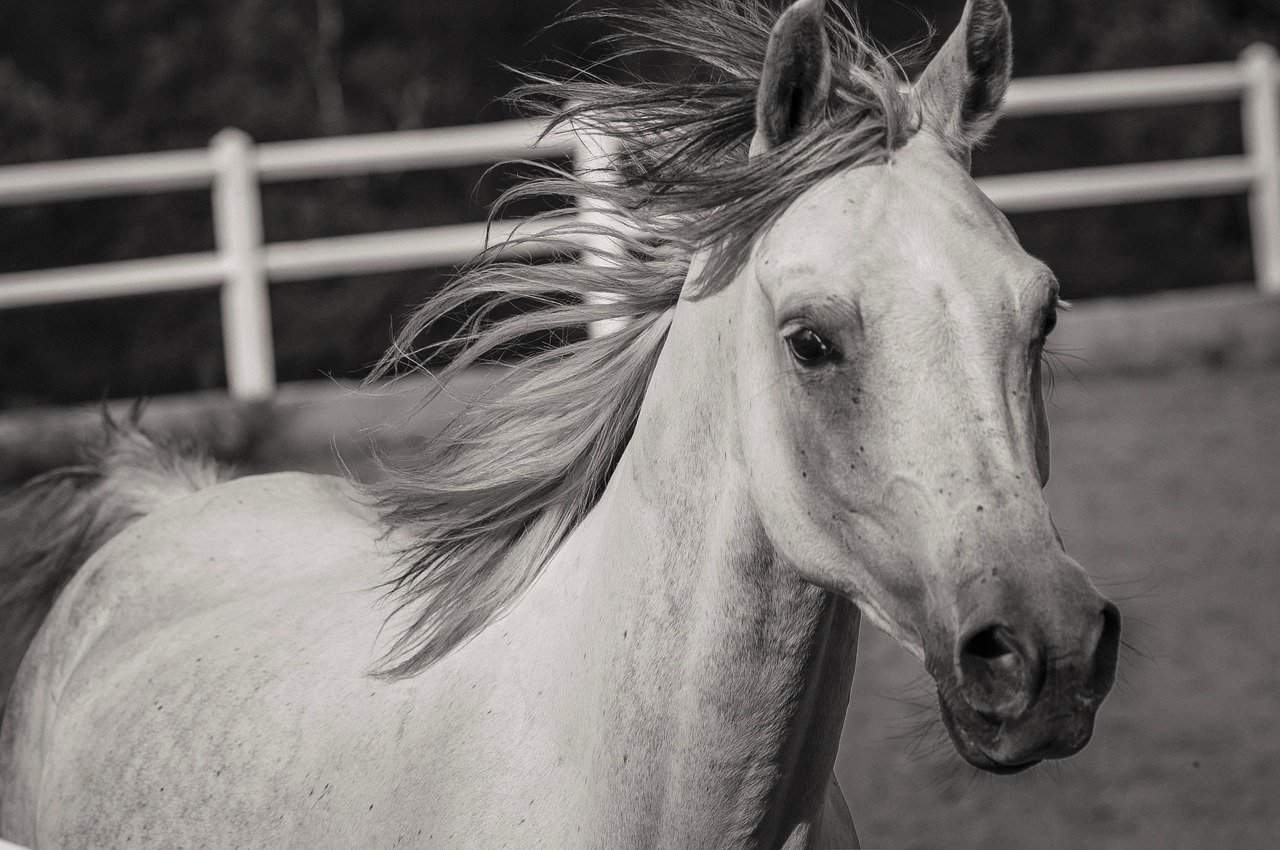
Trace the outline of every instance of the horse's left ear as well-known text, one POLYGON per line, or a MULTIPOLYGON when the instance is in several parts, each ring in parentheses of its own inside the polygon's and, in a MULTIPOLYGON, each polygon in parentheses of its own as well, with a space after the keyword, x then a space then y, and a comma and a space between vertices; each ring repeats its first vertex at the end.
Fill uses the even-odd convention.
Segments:
POLYGON ((772 29, 756 101, 756 132, 750 148, 752 155, 777 147, 798 135, 822 117, 827 105, 831 82, 831 56, 825 29, 825 0, 797 0, 780 17, 772 29))
POLYGON ((968 167, 973 147, 982 141, 995 123, 1008 86, 1012 70, 1012 40, 1009 14, 1004 0, 968 0, 960 23, 913 87, 921 109, 924 126, 939 136, 958 159, 968 167))

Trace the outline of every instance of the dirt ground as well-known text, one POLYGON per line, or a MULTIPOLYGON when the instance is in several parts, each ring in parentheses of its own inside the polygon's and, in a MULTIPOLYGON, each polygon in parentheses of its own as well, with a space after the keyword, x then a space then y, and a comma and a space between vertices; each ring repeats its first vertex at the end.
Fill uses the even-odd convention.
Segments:
POLYGON ((1280 371, 1187 372, 1159 377, 1059 377, 1051 409, 1054 449, 1049 499, 1067 546, 1123 610, 1125 639, 1135 646, 1122 653, 1120 682, 1101 710, 1093 742, 1080 755, 1011 778, 981 774, 963 765, 935 728, 919 728, 937 715, 916 661, 864 624, 856 681, 837 768, 865 847, 903 848, 1251 848, 1280 846, 1280 804, 1280 371))

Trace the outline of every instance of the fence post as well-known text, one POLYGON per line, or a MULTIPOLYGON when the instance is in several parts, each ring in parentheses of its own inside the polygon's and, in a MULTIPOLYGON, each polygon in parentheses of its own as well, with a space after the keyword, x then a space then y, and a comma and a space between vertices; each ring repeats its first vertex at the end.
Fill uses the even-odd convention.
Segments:
POLYGON ((1258 287, 1265 293, 1280 294, 1280 58, 1272 44, 1256 43, 1246 48, 1239 57, 1248 82, 1243 101, 1243 118, 1245 149, 1254 170, 1254 182, 1250 192, 1250 212, 1255 270, 1258 287))
MULTIPOLYGON (((579 178, 590 183, 601 183, 613 179, 613 159, 619 147, 617 138, 593 133, 588 130, 574 127, 574 169, 579 178)), ((610 265, 608 254, 623 250, 623 246, 615 244, 615 240, 603 234, 586 234, 583 240, 583 252, 581 260, 584 264, 603 267, 610 265)), ((606 205, 595 198, 579 198, 579 221, 586 225, 611 223, 606 205)), ((626 324, 624 319, 610 319, 590 323, 587 330, 592 338, 606 335, 626 324)), ((598 295, 595 300, 599 303, 609 300, 607 295, 598 295)))
POLYGON ((263 256, 263 233, 260 195, 252 140, 245 132, 235 129, 224 129, 213 138, 211 148, 216 172, 213 188, 214 219, 217 248, 223 264, 225 277, 221 295, 223 333, 229 390, 238 400, 257 400, 270 398, 276 388, 269 298, 263 256))

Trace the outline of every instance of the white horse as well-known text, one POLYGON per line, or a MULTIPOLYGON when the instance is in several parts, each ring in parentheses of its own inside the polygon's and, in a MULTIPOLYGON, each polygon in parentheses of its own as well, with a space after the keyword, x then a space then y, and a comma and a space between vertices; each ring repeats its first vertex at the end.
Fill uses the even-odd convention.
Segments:
POLYGON ((398 350, 438 317, 481 298, 535 297, 534 309, 500 321, 482 317, 452 341, 453 371, 525 334, 619 316, 630 320, 603 339, 566 338, 515 369, 505 387, 476 402, 408 471, 372 492, 337 478, 285 473, 221 482, 209 465, 163 452, 131 428, 114 428, 94 467, 47 477, 18 495, 32 532, 3 545, 47 590, 70 576, 30 646, 12 687, 0 743, 0 835, 36 847, 846 847, 857 840, 832 768, 850 690, 860 613, 916 655, 936 681, 942 716, 960 755, 981 769, 1009 773, 1083 748, 1115 672, 1120 617, 1063 549, 1041 494, 1050 461, 1039 364, 1059 295, 1053 274, 1022 251, 1009 225, 968 176, 969 151, 993 123, 1011 72, 1008 15, 1002 0, 970 0, 959 28, 912 87, 845 17, 800 0, 774 22, 756 0, 686 0, 640 35, 710 69, 692 81, 666 84, 534 81, 529 92, 574 102, 558 119, 620 137, 619 180, 586 182, 555 172, 521 191, 561 190, 626 212, 623 224, 538 237, 569 242, 604 232, 627 245, 605 264, 480 264, 421 310, 398 350))

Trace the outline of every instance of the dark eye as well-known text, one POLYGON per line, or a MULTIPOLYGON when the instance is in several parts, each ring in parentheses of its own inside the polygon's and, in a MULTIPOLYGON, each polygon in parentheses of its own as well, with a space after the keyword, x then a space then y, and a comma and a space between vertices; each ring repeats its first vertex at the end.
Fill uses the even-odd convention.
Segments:
POLYGON ((800 328, 786 335, 786 341, 792 355, 797 362, 803 365, 816 365, 830 358, 833 352, 831 345, 810 328, 800 328))
POLYGON ((1050 305, 1046 310, 1042 319, 1041 336, 1042 340, 1048 337, 1053 331, 1057 323, 1057 309, 1056 305, 1050 305))

